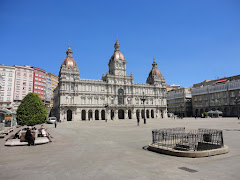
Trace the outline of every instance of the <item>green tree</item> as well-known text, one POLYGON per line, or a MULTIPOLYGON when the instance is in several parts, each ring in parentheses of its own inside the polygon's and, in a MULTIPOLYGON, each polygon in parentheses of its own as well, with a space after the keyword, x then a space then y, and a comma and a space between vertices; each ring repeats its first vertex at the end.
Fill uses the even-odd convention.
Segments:
POLYGON ((17 120, 18 124, 23 125, 33 126, 34 125, 46 122, 47 112, 46 108, 43 103, 42 101, 36 93, 28 93, 22 101, 17 110, 17 120))

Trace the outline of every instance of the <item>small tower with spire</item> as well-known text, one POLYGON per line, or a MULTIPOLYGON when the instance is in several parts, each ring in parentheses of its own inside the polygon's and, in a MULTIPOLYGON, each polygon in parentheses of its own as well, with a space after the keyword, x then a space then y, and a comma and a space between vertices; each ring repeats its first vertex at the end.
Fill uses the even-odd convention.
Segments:
POLYGON ((69 41, 69 46, 67 52, 66 50, 67 57, 71 57, 72 58, 73 51, 71 49, 70 43, 69 41))

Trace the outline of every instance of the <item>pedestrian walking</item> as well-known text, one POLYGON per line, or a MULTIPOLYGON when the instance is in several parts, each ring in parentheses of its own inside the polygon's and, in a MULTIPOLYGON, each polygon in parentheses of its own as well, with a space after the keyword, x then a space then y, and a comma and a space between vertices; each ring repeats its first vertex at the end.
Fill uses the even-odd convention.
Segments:
POLYGON ((55 119, 55 129, 57 126, 57 121, 55 119))
POLYGON ((137 124, 139 127, 139 125, 140 120, 138 116, 137 118, 137 124))

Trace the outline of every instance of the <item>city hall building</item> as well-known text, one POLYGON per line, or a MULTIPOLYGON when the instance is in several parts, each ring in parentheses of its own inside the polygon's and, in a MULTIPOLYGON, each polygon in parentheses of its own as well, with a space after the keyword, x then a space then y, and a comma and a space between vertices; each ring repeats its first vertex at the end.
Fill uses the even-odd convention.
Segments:
POLYGON ((105 74, 103 73, 101 80, 80 79, 80 72, 76 62, 72 56, 73 53, 70 46, 66 52, 67 56, 62 63, 59 73, 59 82, 54 92, 54 98, 53 113, 59 120, 64 121, 98 120, 136 119, 137 117, 146 119, 153 118, 157 119, 167 117, 166 89, 165 80, 158 68, 155 59, 153 61, 151 70, 147 79, 146 84, 136 83, 133 82, 133 75, 127 76, 126 67, 127 62, 120 50, 120 45, 117 40, 114 46, 115 50, 108 63, 109 70, 105 74))

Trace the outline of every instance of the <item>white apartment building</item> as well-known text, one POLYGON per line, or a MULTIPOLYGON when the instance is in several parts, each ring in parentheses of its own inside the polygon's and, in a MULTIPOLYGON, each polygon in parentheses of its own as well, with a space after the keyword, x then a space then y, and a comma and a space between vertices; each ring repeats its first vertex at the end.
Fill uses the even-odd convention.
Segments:
POLYGON ((173 113, 182 117, 187 116, 187 117, 192 116, 192 100, 191 87, 187 87, 189 88, 184 88, 174 89, 172 90, 167 93, 167 105, 168 111, 169 113, 173 113))
POLYGON ((0 93, 0 109, 12 109, 13 96, 14 92, 15 74, 15 68, 10 66, 0 65, 0 73, 2 77, 2 87, 0 93))
POLYGON ((33 92, 33 69, 29 66, 25 65, 25 66, 14 65, 15 71, 15 80, 14 87, 13 104, 14 108, 16 111, 19 105, 20 105, 21 101, 28 93, 33 92))
POLYGON ((205 112, 207 112, 211 110, 218 110, 223 112, 223 116, 236 116, 240 114, 239 110, 240 90, 240 75, 237 76, 227 77, 215 80, 207 81, 198 84, 194 84, 192 91, 192 101, 193 111, 194 115, 200 116, 205 112))

